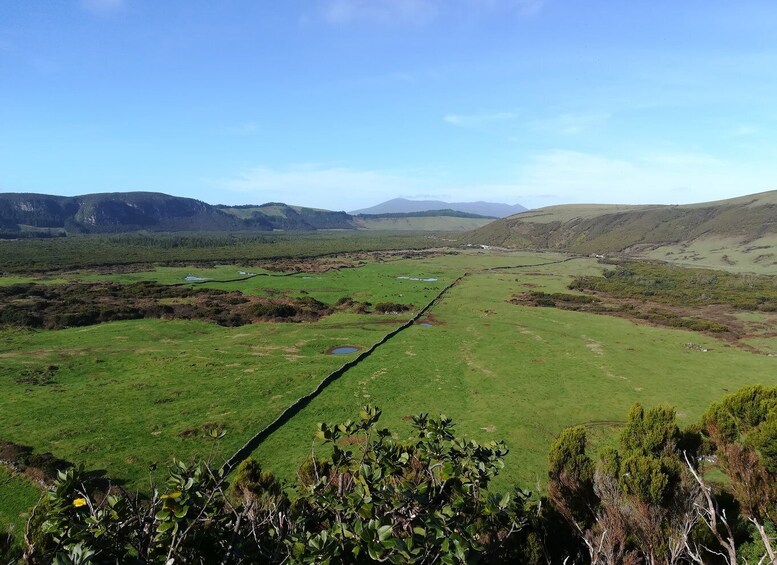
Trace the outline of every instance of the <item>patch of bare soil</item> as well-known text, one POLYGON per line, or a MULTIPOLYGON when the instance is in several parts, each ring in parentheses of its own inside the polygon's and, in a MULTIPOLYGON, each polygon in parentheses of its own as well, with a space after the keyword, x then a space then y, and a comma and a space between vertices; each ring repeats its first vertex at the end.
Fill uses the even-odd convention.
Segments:
POLYGON ((420 325, 421 324, 435 326, 440 326, 446 324, 441 321, 436 317, 434 313, 428 312, 423 318, 419 319, 416 323, 420 325))

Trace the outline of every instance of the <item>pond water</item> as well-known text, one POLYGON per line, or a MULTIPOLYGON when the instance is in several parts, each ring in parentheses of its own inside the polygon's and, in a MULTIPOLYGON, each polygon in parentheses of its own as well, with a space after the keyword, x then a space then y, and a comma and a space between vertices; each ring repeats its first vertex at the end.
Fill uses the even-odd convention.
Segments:
POLYGON ((419 281, 426 282, 435 282, 439 279, 435 278, 424 278, 416 277, 400 276, 396 279, 403 280, 419 281))
POLYGON ((327 352, 332 355, 342 355, 351 354, 359 351, 359 348, 351 346, 342 346, 338 347, 334 347, 327 352))
POLYGON ((422 322, 417 324, 417 325, 424 327, 433 327, 433 324, 428 322, 422 322))
POLYGON ((192 282, 200 282, 209 280, 211 279, 199 277, 193 275, 189 275, 184 278, 185 281, 192 282))

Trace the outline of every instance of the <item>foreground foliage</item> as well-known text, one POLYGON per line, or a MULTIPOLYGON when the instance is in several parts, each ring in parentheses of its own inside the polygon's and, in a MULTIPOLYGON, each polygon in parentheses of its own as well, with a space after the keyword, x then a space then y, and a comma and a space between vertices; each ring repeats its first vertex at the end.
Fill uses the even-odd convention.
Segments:
POLYGON ((518 537, 526 522, 526 494, 519 490, 499 497, 486 492, 489 483, 501 468, 506 449, 499 441, 486 446, 455 437, 449 418, 434 419, 423 414, 414 418, 415 438, 405 442, 394 440, 388 430, 377 428, 380 410, 367 405, 356 422, 320 426, 318 436, 333 449, 328 459, 311 458, 301 469, 297 496, 291 498, 271 474, 262 472, 256 461, 245 461, 237 470, 229 488, 223 471, 214 471, 202 461, 191 466, 180 462, 171 470, 166 488, 144 501, 114 487, 106 489, 84 471, 72 469, 62 473, 35 514, 27 539, 29 559, 34 563, 161 562, 244 563, 267 562, 393 562, 446 563, 502 560, 518 550, 518 537))
MULTIPOLYGON (((296 488, 286 486, 252 460, 243 461, 228 481, 224 470, 215 471, 204 462, 174 464, 165 488, 155 489, 149 500, 134 496, 78 468, 61 472, 44 501, 35 509, 25 539, 27 561, 34 563, 466 563, 708 564, 775 563, 777 497, 777 388, 748 387, 712 405, 699 425, 681 431, 673 408, 633 406, 616 447, 602 450, 594 459, 589 451, 584 427, 566 429, 549 449, 548 498, 534 502, 520 489, 498 496, 487 489, 501 468, 507 449, 501 441, 483 445, 456 436, 451 419, 420 414, 412 418, 413 438, 402 441, 377 425, 382 411, 366 405, 357 421, 319 425, 317 436, 332 453, 325 458, 313 455, 299 470, 296 488), (708 484, 705 472, 712 462, 727 475, 731 492, 708 484)), ((214 429, 212 436, 217 439, 224 433, 214 429)))

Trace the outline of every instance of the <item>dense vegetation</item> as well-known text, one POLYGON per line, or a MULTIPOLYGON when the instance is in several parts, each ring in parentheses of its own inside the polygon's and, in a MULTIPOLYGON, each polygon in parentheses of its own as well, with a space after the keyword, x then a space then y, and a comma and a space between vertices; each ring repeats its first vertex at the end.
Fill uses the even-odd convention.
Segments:
POLYGON ((305 234, 285 234, 227 233, 208 233, 158 234, 132 234, 105 236, 89 236, 0 242, 0 269, 5 272, 35 272, 77 268, 145 263, 222 262, 252 261, 280 257, 295 258, 314 257, 338 253, 400 249, 422 249, 439 245, 439 240, 434 237, 417 233, 349 232, 305 234))
MULTIPOLYGON (((190 465, 176 461, 166 485, 154 489, 149 499, 134 495, 78 468, 62 472, 35 511, 25 538, 27 560, 33 563, 167 563, 171 562, 274 563, 476 563, 700 564, 718 562, 730 564, 775 561, 777 504, 777 389, 755 386, 740 391, 711 406, 699 425, 680 430, 673 409, 632 407, 618 445, 593 456, 587 448, 586 431, 580 427, 566 429, 549 448, 548 498, 534 499, 518 488, 499 496, 487 488, 503 464, 506 447, 501 441, 484 445, 456 436, 450 418, 413 417, 414 436, 402 441, 377 425, 382 411, 367 405, 356 422, 319 424, 317 436, 332 449, 329 457, 312 456, 298 472, 297 485, 284 485, 252 460, 245 460, 230 478, 201 461, 190 465), (729 489, 707 483, 705 468, 713 459, 728 478, 729 489)), ((216 441, 225 432, 214 429, 210 434, 216 441)))
POLYGON ((178 285, 165 285, 149 281, 128 284, 108 282, 40 285, 33 283, 26 283, 0 286, 0 326, 54 329, 88 326, 111 321, 152 318, 196 320, 207 320, 223 326, 241 326, 260 319, 281 319, 285 321, 315 320, 333 312, 326 304, 309 297, 273 299, 209 288, 178 285))
POLYGON ((602 277, 585 276, 576 278, 569 288, 576 290, 600 292, 614 297, 644 299, 679 306, 701 306, 711 304, 723 304, 746 310, 777 311, 777 278, 770 276, 760 276, 748 274, 734 274, 716 270, 683 268, 659 263, 627 262, 616 266, 614 270, 605 271, 602 277))

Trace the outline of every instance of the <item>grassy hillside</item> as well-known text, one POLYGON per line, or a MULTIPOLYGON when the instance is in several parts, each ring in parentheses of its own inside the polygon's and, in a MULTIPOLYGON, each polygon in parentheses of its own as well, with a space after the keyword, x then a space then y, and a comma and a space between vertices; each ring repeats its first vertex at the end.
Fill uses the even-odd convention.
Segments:
MULTIPOLYGON (((698 253, 701 248, 715 248, 709 242, 716 239, 718 249, 725 240, 724 250, 732 249, 736 254, 748 254, 747 247, 756 247, 763 252, 748 256, 744 263, 753 263, 763 268, 773 268, 777 262, 771 237, 777 235, 777 190, 728 200, 687 205, 657 205, 635 206, 605 205, 572 205, 548 207, 523 213, 492 223, 469 234, 467 240, 472 243, 521 248, 561 250, 587 254, 594 253, 606 254, 626 251, 654 256, 674 257, 682 250, 671 246, 687 247, 696 245, 699 260, 706 259, 698 253), (752 244, 761 238, 767 243, 752 244)), ((728 267, 725 260, 707 265, 728 267)))

